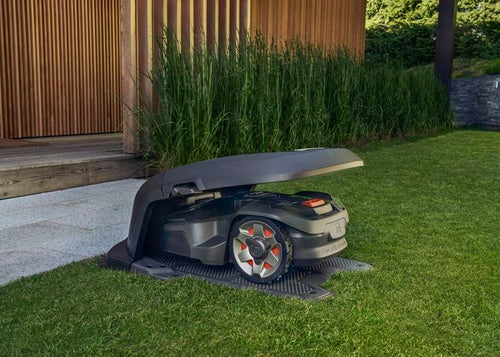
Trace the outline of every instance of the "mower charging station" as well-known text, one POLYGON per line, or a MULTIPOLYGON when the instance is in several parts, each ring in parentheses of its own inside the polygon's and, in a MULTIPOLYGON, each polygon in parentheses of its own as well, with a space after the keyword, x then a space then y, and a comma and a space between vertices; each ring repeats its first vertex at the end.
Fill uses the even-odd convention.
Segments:
POLYGON ((332 294, 320 287, 330 274, 343 270, 366 270, 372 267, 368 264, 337 257, 348 246, 345 239, 346 227, 349 220, 346 208, 326 192, 301 191, 291 195, 253 190, 257 184, 293 180, 364 165, 362 160, 348 149, 315 148, 284 152, 253 154, 224 157, 173 168, 149 178, 139 190, 135 198, 128 237, 110 249, 104 258, 105 266, 149 275, 163 280, 183 276, 192 276, 236 287, 252 287, 277 295, 293 295, 305 299, 320 299, 332 294))

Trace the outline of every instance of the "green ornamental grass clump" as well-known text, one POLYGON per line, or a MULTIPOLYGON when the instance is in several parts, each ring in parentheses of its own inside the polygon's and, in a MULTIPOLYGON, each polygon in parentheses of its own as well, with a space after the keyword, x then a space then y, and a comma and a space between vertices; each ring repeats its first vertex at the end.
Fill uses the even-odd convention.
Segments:
POLYGON ((306 147, 341 146, 395 136, 413 135, 453 126, 453 116, 444 90, 430 68, 407 70, 402 65, 391 63, 364 63, 351 57, 346 51, 324 52, 311 45, 291 42, 279 48, 276 44, 267 44, 260 36, 245 39, 238 47, 218 49, 211 53, 204 49, 182 54, 176 38, 165 30, 165 37, 158 40, 159 54, 155 60, 157 64, 152 72, 147 74, 156 95, 153 108, 138 108, 135 112, 147 134, 146 159, 152 165, 159 168, 171 167, 206 159, 235 154, 289 150, 306 147))

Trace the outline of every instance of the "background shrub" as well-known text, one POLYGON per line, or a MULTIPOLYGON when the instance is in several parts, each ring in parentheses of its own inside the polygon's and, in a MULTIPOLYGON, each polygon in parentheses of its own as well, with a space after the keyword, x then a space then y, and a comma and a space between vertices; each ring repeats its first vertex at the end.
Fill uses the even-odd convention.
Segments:
MULTIPOLYGON (((435 52, 435 42, 439 0, 368 0, 367 15, 366 60, 379 61, 389 58, 399 59, 407 67, 434 62, 435 52)), ((455 57, 480 58, 486 59, 500 57, 500 2, 493 0, 482 1, 476 0, 459 0, 457 6, 457 25, 455 31, 455 57)))
POLYGON ((376 64, 356 62, 345 53, 324 53, 314 47, 296 42, 290 43, 280 51, 275 45, 268 46, 260 38, 246 39, 247 46, 227 51, 219 50, 214 55, 201 50, 190 54, 180 53, 178 42, 167 34, 159 43, 158 69, 148 75, 157 94, 157 108, 138 109, 136 113, 149 137, 146 156, 150 163, 160 167, 173 166, 215 157, 235 154, 287 150, 305 147, 340 146, 361 141, 365 142, 398 135, 410 135, 453 126, 452 115, 444 90, 430 69, 405 70, 402 65, 386 63, 376 64))
POLYGON ((500 74, 500 58, 490 62, 490 63, 485 66, 485 73, 488 74, 493 75, 500 74))
POLYGON ((377 63, 392 60, 400 61, 405 67, 410 67, 433 62, 435 54, 435 27, 427 25, 415 24, 400 24, 392 26, 382 25, 367 29, 366 34, 366 51, 365 60, 377 63))

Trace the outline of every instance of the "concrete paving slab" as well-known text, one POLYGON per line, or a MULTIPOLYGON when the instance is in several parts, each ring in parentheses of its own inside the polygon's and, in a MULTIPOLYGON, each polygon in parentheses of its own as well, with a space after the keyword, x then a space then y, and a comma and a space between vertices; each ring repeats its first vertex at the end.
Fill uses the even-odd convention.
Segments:
POLYGON ((74 192, 70 190, 64 190, 60 191, 55 191, 37 195, 33 195, 7 199, 0 200, 0 216, 6 213, 22 209, 29 209, 35 207, 58 203, 71 201, 72 200, 78 200, 89 195, 84 193, 80 193, 74 192), (33 198, 36 197, 36 200, 33 198))
POLYGON ((116 243, 126 238, 134 197, 144 180, 130 179, 22 197, 3 200, 0 201, 0 286, 21 277, 36 274, 75 261, 80 260, 104 253, 116 243))
POLYGON ((99 227, 121 224, 125 224, 129 222, 131 213, 130 204, 125 205, 124 203, 106 207, 89 207, 85 209, 79 209, 77 213, 51 219, 51 222, 83 228, 90 229, 95 229, 99 227))
POLYGON ((126 238, 128 231, 128 222, 124 223, 105 227, 99 227, 98 229, 92 230, 82 233, 81 231, 72 235, 70 240, 67 236, 60 235, 44 242, 41 246, 45 249, 78 255, 87 258, 106 253, 113 245, 126 238))
POLYGON ((0 230, 21 226, 27 224, 31 224, 45 221, 68 215, 68 208, 60 203, 52 204, 40 206, 35 206, 14 211, 6 211, 0 210, 0 230))
POLYGON ((73 242, 82 235, 90 235, 91 231, 87 229, 57 224, 50 221, 41 221, 43 222, 34 223, 0 230, 0 253, 5 251, 29 249, 46 246, 51 249, 56 248, 50 245, 51 242, 55 242, 60 238, 73 242))
POLYGON ((72 262, 84 259, 86 257, 62 252, 38 248, 35 250, 18 250, 8 251, 0 253, 1 260, 0 267, 0 286, 18 278, 32 275, 56 268, 61 265, 68 264, 72 262))
POLYGON ((141 183, 145 180, 137 180, 131 179, 129 180, 124 180, 108 182, 94 185, 78 187, 72 189, 74 194, 83 194, 86 196, 94 194, 104 194, 112 192, 123 191, 128 192, 128 190, 136 188, 139 186, 137 182, 141 183), (116 183, 119 182, 119 184, 116 183))

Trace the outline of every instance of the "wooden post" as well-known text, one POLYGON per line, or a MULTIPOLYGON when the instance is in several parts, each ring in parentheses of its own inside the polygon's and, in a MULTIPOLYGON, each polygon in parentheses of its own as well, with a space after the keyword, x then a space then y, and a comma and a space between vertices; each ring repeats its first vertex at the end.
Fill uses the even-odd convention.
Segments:
POLYGON ((137 104, 137 89, 136 85, 137 75, 136 39, 135 16, 135 0, 121 0, 121 74, 122 90, 121 88, 122 102, 121 106, 123 125, 123 148, 125 153, 139 153, 138 127, 136 119, 132 111, 137 104))
POLYGON ((453 58, 454 36, 454 29, 456 13, 456 0, 440 0, 439 5, 439 11, 437 31, 436 47, 435 70, 437 76, 447 89, 449 92, 451 82, 453 58))

